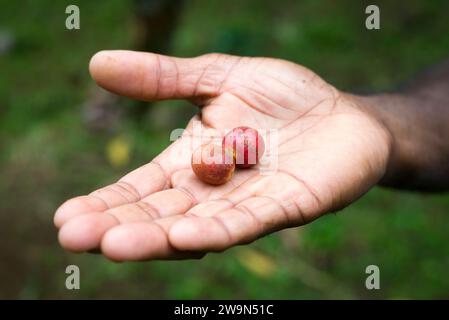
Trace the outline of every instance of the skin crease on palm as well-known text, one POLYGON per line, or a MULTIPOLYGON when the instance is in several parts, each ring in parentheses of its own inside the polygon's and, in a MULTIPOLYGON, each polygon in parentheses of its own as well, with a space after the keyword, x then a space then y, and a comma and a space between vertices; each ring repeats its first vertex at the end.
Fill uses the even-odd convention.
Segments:
POLYGON ((389 132, 348 95, 339 91, 308 69, 287 61, 268 58, 250 58, 216 54, 210 54, 194 58, 176 58, 148 53, 125 51, 103 51, 96 54, 90 62, 90 71, 93 78, 100 86, 118 94, 142 100, 187 99, 201 106, 199 115, 191 120, 200 120, 203 126, 222 134, 222 130, 242 126, 248 126, 259 129, 278 129, 278 168, 274 175, 261 175, 257 166, 247 170, 237 170, 232 180, 221 186, 206 185, 197 179, 192 172, 189 157, 169 156, 190 149, 192 121, 188 124, 185 134, 149 163, 133 171, 115 183, 86 195, 67 200, 57 211, 54 220, 59 229, 59 241, 64 248, 73 252, 100 251, 113 261, 198 258, 209 252, 221 251, 233 246, 251 242, 269 233, 286 228, 303 225, 327 213, 341 209, 360 197, 381 179, 386 169, 391 147, 389 132))

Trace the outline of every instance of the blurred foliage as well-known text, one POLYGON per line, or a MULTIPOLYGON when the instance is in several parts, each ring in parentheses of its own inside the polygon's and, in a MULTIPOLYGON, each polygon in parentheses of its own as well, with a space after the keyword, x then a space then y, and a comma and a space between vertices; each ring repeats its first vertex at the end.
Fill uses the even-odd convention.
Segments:
MULTIPOLYGON (((66 199, 111 182, 130 170, 148 161, 169 144, 169 131, 187 121, 192 109, 182 102, 166 102, 153 105, 151 114, 140 124, 125 118, 113 132, 89 132, 83 123, 82 106, 93 84, 89 77, 87 67, 90 56, 100 49, 131 47, 134 17, 130 0, 76 1, 81 10, 81 30, 72 32, 64 28, 66 1, 32 0, 10 1, 0 0, 0 35, 6 33, 10 49, 0 52, 0 229, 0 298, 349 298, 449 298, 449 243, 449 195, 426 195, 376 189, 342 212, 324 217, 306 227, 291 229, 266 237, 245 248, 235 248, 221 254, 211 254, 198 261, 157 262, 114 264, 99 256, 67 254, 58 246, 52 220, 54 210, 66 199), (81 267, 81 290, 74 292, 64 289, 65 266, 75 264, 81 267), (370 264, 379 265, 381 272, 381 291, 365 290, 365 267, 370 264)), ((390 89, 448 55, 449 1, 375 1, 381 7, 381 31, 368 31, 364 28, 365 8, 369 3, 364 1, 260 0, 238 1, 186 1, 178 28, 172 40, 174 55, 191 56, 213 51, 245 55, 262 55, 288 59, 309 67, 341 89, 363 92, 390 89)))

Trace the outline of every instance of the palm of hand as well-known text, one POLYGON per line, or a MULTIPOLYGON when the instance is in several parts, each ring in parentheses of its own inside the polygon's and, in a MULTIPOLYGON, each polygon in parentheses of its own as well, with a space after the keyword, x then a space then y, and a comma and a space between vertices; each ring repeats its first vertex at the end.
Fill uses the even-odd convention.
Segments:
POLYGON ((197 180, 190 167, 190 157, 192 145, 192 121, 186 133, 150 163, 132 172, 114 184, 96 191, 89 195, 72 199, 59 208, 55 218, 56 225, 60 228, 60 241, 63 246, 76 252, 100 248, 105 255, 114 260, 132 260, 201 257, 203 252, 223 250, 234 245, 250 242, 265 234, 284 228, 304 224, 328 212, 341 208, 358 198, 380 179, 384 172, 388 154, 385 131, 346 96, 327 84, 309 70, 285 61, 259 58, 241 58, 218 55, 210 55, 192 59, 176 59, 140 53, 118 52, 111 55, 100 54, 91 62, 91 70, 95 79, 106 88, 128 96, 144 99, 189 98, 203 105, 200 117, 196 117, 204 127, 221 134, 224 130, 243 125, 261 129, 276 129, 278 142, 267 149, 278 165, 273 174, 261 175, 258 168, 237 171, 232 181, 222 186, 209 186, 197 180), (150 77, 141 70, 156 70, 150 77))

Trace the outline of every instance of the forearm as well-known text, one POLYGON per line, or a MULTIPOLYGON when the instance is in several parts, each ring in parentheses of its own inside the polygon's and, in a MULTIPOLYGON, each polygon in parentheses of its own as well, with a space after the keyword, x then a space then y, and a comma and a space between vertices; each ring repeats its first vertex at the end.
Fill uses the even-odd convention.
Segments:
POLYGON ((411 189, 425 191, 449 190, 449 60, 434 70, 420 77, 400 92, 361 97, 355 97, 360 103, 361 107, 370 113, 382 123, 391 136, 391 149, 386 173, 380 184, 386 186, 405 189, 411 189))

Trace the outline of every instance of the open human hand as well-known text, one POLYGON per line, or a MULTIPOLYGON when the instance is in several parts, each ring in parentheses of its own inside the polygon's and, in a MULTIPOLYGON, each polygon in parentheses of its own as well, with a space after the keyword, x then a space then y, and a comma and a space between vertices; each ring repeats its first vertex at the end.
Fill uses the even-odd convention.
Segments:
POLYGON ((128 51, 102 51, 93 56, 90 65, 90 73, 99 85, 115 93, 142 100, 187 99, 200 106, 200 113, 189 123, 185 134, 149 163, 131 172, 115 183, 86 195, 67 200, 56 212, 54 222, 59 229, 59 241, 64 248, 77 252, 99 250, 110 259, 118 261, 134 260, 198 258, 208 252, 224 250, 235 245, 248 243, 271 232, 308 223, 324 214, 340 209, 356 200, 381 179, 385 172, 390 152, 390 138, 387 130, 349 95, 337 90, 308 69, 290 62, 268 58, 252 58, 213 54, 188 59, 128 51), (276 130, 278 137, 276 148, 266 146, 277 162, 276 172, 263 176, 257 166, 247 170, 237 170, 233 179, 222 186, 212 186, 202 183, 191 171, 190 156, 193 138, 191 132, 193 120, 201 121, 202 126, 221 134, 223 130, 240 126, 276 130))

